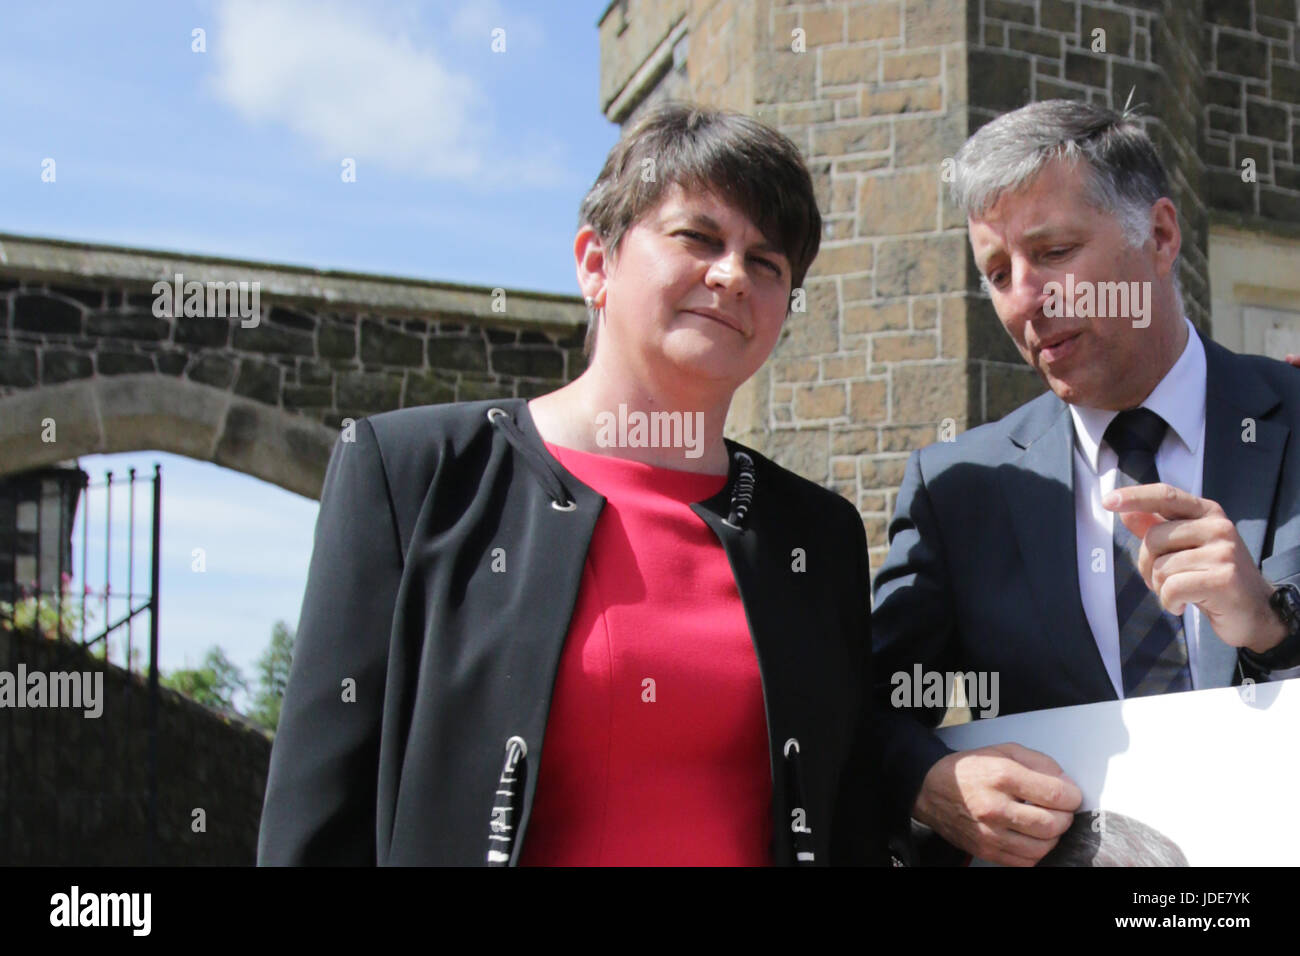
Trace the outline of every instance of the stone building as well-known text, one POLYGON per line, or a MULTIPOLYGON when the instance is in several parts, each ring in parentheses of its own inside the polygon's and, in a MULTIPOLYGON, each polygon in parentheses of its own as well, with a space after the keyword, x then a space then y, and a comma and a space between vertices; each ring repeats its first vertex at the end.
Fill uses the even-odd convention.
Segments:
POLYGON ((866 522, 875 567, 883 559, 896 490, 909 452, 940 437, 1002 416, 1041 391, 980 291, 965 226, 944 192, 943 164, 977 128, 999 113, 1042 99, 1073 98, 1123 107, 1131 92, 1170 171, 1183 237, 1180 275, 1189 319, 1231 348, 1277 355, 1300 350, 1300 22, 1297 0, 930 0, 615 0, 601 16, 601 105, 610 120, 624 124, 661 99, 687 99, 757 115, 795 139, 811 165, 825 221, 822 251, 806 284, 807 314, 793 317, 773 357, 734 402, 730 427, 738 437, 856 502, 866 522))

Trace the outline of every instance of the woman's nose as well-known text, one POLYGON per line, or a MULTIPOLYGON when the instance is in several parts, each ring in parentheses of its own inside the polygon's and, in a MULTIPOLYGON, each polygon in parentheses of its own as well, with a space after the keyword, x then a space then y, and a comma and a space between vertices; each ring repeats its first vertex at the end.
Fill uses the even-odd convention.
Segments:
POLYGON ((742 254, 735 252, 728 252, 719 256, 710 264, 706 277, 706 284, 727 290, 741 297, 747 292, 750 279, 742 254))

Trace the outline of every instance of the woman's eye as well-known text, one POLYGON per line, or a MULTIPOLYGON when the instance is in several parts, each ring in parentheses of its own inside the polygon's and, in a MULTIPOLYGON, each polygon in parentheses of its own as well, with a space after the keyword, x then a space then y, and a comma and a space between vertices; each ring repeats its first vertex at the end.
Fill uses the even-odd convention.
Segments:
MULTIPOLYGON (((674 236, 683 237, 693 242, 715 247, 724 244, 712 236, 692 230, 683 230, 675 231, 674 236)), ((780 264, 772 260, 756 256, 751 258, 762 265, 774 276, 779 277, 784 274, 780 264)))

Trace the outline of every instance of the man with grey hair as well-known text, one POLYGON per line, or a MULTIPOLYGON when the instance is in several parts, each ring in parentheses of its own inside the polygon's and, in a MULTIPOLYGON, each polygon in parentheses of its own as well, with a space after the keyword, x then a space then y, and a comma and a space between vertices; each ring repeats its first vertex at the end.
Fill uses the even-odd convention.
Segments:
POLYGON ((998 863, 1031 866, 1046 855, 1070 826, 1083 795, 1052 757, 1011 743, 956 754, 932 734, 947 702, 902 700, 890 691, 899 672, 992 672, 1000 676, 1000 714, 1294 676, 1300 656, 1300 440, 1300 376, 1282 362, 1231 353, 1200 333, 1184 315, 1176 274, 1181 235, 1164 168, 1150 139, 1132 115, 1072 101, 1045 101, 1000 116, 975 133, 956 155, 953 197, 967 215, 972 253, 1001 324, 1049 390, 999 421, 913 453, 899 491, 887 558, 875 581, 873 646, 888 785, 897 828, 915 819, 964 852, 998 863))

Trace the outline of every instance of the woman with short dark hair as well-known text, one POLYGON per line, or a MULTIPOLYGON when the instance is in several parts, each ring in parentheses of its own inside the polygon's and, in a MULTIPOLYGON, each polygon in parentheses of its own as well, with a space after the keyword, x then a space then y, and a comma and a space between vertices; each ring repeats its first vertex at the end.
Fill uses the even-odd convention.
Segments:
POLYGON ((291 676, 272 757, 259 849, 261 863, 498 864, 768 864, 881 862, 883 852, 875 801, 877 765, 866 730, 869 677, 868 565, 863 523, 852 504, 722 436, 732 395, 768 358, 788 317, 790 297, 817 253, 821 223, 809 175, 791 141, 752 118, 672 104, 648 113, 616 145, 585 202, 574 248, 578 279, 592 315, 589 368, 575 381, 541 398, 412 408, 365 418, 330 460, 291 676), (351 677, 354 698, 339 695, 351 677))

